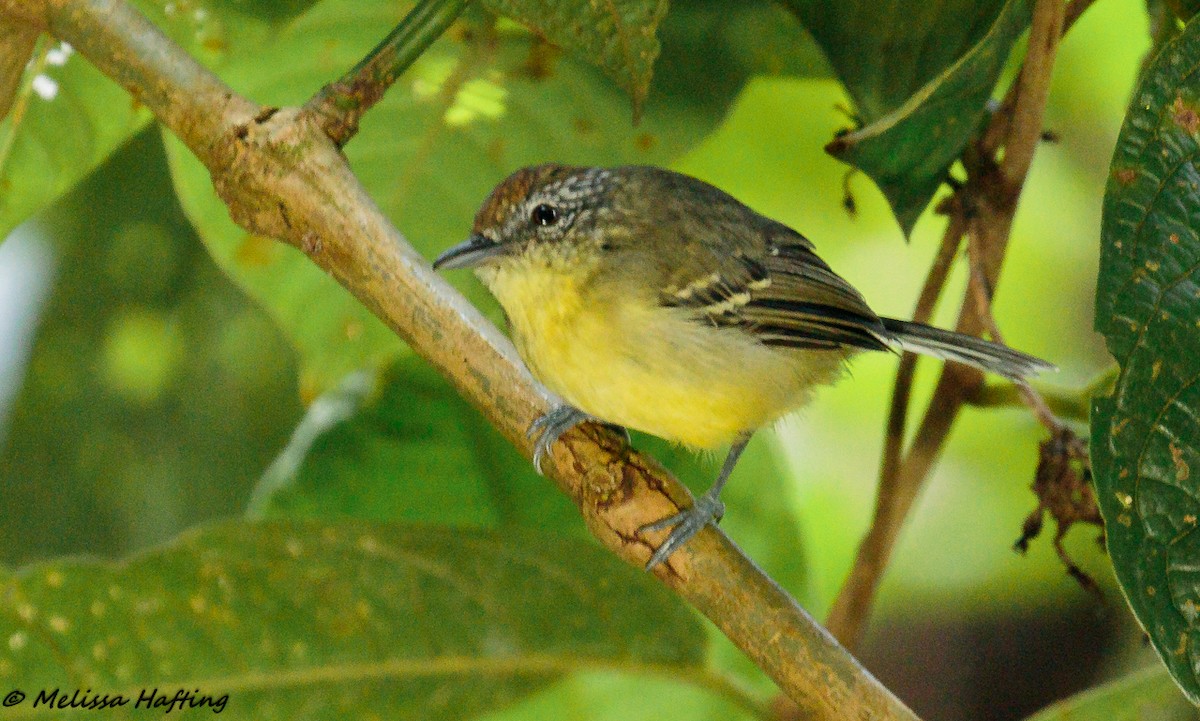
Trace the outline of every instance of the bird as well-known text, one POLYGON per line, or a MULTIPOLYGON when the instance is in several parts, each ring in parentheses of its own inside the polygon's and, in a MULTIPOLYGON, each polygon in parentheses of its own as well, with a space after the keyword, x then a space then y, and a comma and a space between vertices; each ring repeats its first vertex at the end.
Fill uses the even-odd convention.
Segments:
POLYGON ((533 375, 564 401, 531 424, 536 469, 562 433, 588 420, 622 429, 635 429, 696 450, 730 448, 714 483, 686 509, 638 529, 640 533, 672 529, 645 565, 652 570, 708 524, 720 522, 726 509, 719 495, 753 433, 808 403, 815 389, 839 380, 850 357, 865 351, 913 352, 967 364, 1017 382, 1055 367, 1050 363, 985 339, 875 314, 858 290, 829 267, 806 236, 755 211, 719 188, 693 177, 655 166, 584 167, 550 163, 518 169, 496 186, 478 210, 469 239, 446 250, 433 261, 434 270, 470 268, 503 308, 515 346, 533 375))

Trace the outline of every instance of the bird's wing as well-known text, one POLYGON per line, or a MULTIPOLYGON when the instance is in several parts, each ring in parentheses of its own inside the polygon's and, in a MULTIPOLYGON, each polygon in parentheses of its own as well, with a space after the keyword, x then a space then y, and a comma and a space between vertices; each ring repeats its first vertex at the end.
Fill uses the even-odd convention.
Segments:
POLYGON ((759 241, 751 245, 719 249, 693 247, 688 262, 673 271, 660 297, 664 305, 690 310, 699 321, 725 327, 740 327, 768 345, 798 348, 834 349, 844 347, 882 350, 888 348, 886 328, 858 292, 815 254, 810 240, 775 221, 765 221, 759 241))

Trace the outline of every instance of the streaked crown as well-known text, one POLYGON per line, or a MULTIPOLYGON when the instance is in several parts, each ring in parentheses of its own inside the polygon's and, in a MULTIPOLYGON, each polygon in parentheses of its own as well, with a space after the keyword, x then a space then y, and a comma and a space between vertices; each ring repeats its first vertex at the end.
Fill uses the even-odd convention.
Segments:
POLYGON ((528 230, 531 223, 547 225, 560 223, 565 227, 580 211, 589 207, 605 189, 612 175, 611 171, 600 168, 544 164, 519 169, 495 187, 476 215, 473 227, 474 233, 486 236, 497 242, 514 240, 528 230), (538 221, 536 212, 541 206, 542 220, 538 221))

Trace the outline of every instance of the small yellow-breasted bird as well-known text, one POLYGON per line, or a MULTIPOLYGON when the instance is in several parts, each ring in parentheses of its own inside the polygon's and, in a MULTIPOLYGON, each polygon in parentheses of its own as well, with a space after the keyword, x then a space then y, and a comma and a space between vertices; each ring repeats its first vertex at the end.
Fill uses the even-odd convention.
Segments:
POLYGON ((518 170, 496 187, 477 214, 471 238, 437 257, 434 268, 472 268, 506 312, 517 348, 535 376, 567 402, 534 423, 536 466, 560 434, 587 420, 639 430, 701 450, 732 444, 716 482, 690 508, 641 530, 674 529, 646 565, 651 568, 725 511, 718 495, 753 432, 805 404, 815 387, 838 380, 845 360, 860 350, 910 351, 966 363, 1014 380, 1054 367, 1044 361, 979 338, 876 315, 856 289, 830 269, 803 235, 755 212, 721 190, 692 177, 654 167, 572 167, 550 164, 518 170))

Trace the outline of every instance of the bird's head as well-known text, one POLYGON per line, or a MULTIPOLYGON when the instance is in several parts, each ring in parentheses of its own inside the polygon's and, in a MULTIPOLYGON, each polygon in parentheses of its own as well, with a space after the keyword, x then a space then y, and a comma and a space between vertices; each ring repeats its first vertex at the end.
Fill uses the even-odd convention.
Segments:
POLYGON ((546 164, 521 169, 512 174, 494 189, 476 215, 471 236, 465 241, 443 252, 433 263, 434 269, 477 268, 482 276, 512 262, 536 262, 548 265, 577 263, 581 255, 593 256, 602 252, 607 242, 605 238, 606 219, 611 210, 610 198, 619 170, 546 164))

